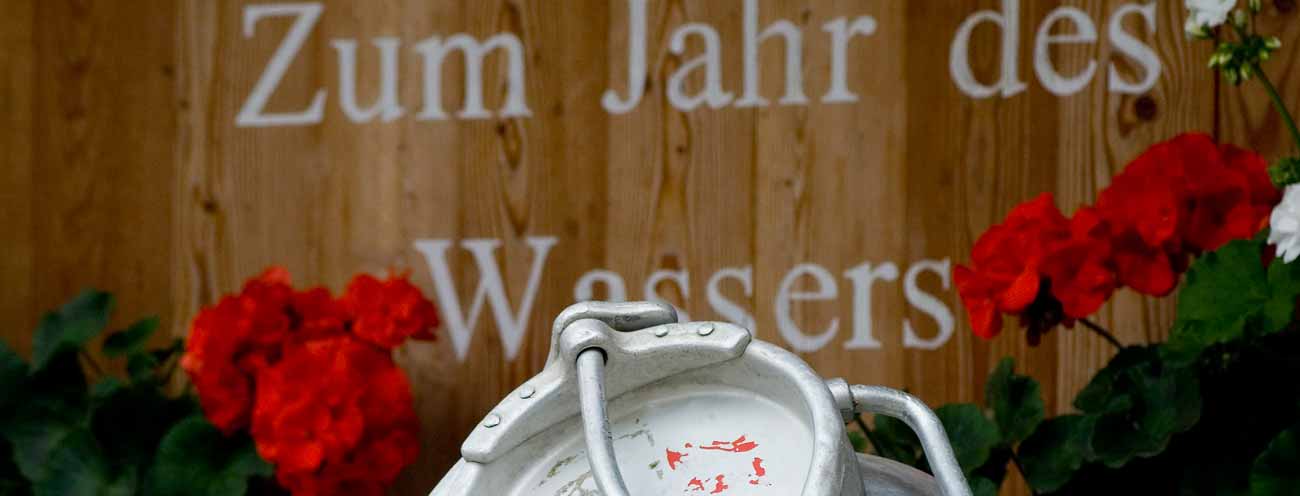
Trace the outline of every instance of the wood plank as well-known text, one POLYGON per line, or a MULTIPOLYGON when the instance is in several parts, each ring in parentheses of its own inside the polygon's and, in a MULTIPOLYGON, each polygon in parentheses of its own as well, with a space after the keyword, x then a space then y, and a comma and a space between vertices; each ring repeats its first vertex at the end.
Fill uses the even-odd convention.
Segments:
MULTIPOLYGON (((1254 149, 1270 161, 1287 156, 1295 156, 1299 153, 1279 115, 1273 108, 1265 89, 1253 79, 1238 87, 1225 82, 1218 84, 1220 107, 1218 123, 1220 141, 1254 149)), ((1256 29, 1260 34, 1278 36, 1284 43, 1269 61, 1264 62, 1263 69, 1274 84, 1293 115, 1300 111, 1300 73, 1300 24, 1300 11, 1293 2, 1263 2, 1264 10, 1257 19, 1256 29), (1281 4, 1286 10, 1278 9, 1281 4)))
POLYGON ((32 135, 32 187, 36 277, 32 312, 57 306, 85 287, 95 286, 118 295, 118 323, 159 312, 165 325, 171 325, 170 301, 171 209, 174 145, 176 131, 173 41, 175 10, 171 1, 149 1, 124 9, 117 5, 70 2, 35 2, 34 21, 36 51, 32 135))
POLYGON ((36 60, 35 27, 35 1, 14 0, 0 4, 0 46, 6 47, 0 53, 0 124, 6 131, 0 134, 0 181, 0 226, 4 226, 3 247, 4 256, 0 256, 0 311, 5 323, 0 339, 25 356, 31 351, 33 329, 37 321, 35 294, 37 272, 35 262, 35 192, 33 186, 34 153, 33 130, 36 84, 34 69, 36 60))

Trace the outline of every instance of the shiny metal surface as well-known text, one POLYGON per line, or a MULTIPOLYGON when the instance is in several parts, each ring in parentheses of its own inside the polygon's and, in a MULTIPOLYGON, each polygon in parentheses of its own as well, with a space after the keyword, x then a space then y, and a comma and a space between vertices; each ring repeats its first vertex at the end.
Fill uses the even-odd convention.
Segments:
POLYGON ((945 496, 970 496, 971 492, 955 456, 942 423, 930 408, 914 396, 898 390, 876 386, 853 385, 849 387, 854 411, 883 414, 902 420, 916 432, 924 450, 932 471, 945 496))
POLYGON ((590 466, 597 485, 605 496, 630 496, 618 467, 607 415, 604 388, 604 370, 605 360, 604 353, 597 349, 589 349, 579 354, 577 361, 577 376, 583 428, 590 466))
POLYGON ((754 496, 969 495, 937 417, 916 399, 895 390, 849 385, 840 379, 824 380, 795 355, 774 345, 752 339, 748 330, 722 322, 678 323, 670 306, 654 303, 587 303, 576 304, 560 314, 552 329, 552 350, 542 371, 503 399, 464 442, 461 460, 432 491, 431 496, 489 495, 572 495, 639 496, 697 492, 754 496), (899 417, 917 432, 940 480, 895 462, 852 452, 843 423, 857 411, 871 411, 899 417))

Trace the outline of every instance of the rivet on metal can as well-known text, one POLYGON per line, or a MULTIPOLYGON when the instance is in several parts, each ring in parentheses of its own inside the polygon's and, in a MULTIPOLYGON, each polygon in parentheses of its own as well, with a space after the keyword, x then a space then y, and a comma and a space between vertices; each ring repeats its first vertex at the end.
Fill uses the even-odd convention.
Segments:
POLYGON ((663 326, 655 328, 653 332, 656 337, 665 337, 669 332, 667 328, 663 326))
POLYGON ((714 330, 713 325, 704 325, 698 329, 697 333, 701 336, 707 336, 711 334, 714 330))
POLYGON ((521 398, 526 399, 530 398, 535 395, 536 389, 532 386, 526 384, 520 388, 518 395, 521 398))
POLYGON ((485 427, 490 428, 500 425, 501 421, 501 417, 496 414, 489 414, 485 419, 482 425, 485 427))

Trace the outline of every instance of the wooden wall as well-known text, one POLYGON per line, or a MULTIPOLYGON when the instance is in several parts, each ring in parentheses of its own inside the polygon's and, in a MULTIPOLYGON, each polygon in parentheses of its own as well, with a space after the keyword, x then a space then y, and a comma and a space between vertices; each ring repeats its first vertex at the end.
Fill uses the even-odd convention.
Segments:
MULTIPOLYGON (((1160 0, 1154 36, 1133 18, 1124 26, 1153 47, 1163 63, 1163 76, 1147 96, 1109 92, 1104 71, 1112 60, 1131 78, 1137 69, 1105 43, 1105 23, 1120 0, 1022 1, 1020 75, 1030 88, 1011 98, 972 99, 959 91, 946 71, 951 37, 964 18, 999 1, 760 0, 763 25, 781 17, 805 28, 804 79, 812 105, 679 112, 664 99, 668 75, 684 61, 667 50, 671 30, 687 22, 708 22, 722 35, 724 86, 740 93, 742 0, 649 0, 649 89, 642 105, 626 115, 609 115, 598 103, 605 88, 625 90, 627 3, 613 0, 333 0, 269 104, 272 110, 302 109, 317 87, 331 91, 323 123, 299 127, 236 128, 235 116, 290 24, 286 18, 262 21, 252 38, 242 36, 243 1, 187 0, 88 1, 6 0, 0 5, 0 318, 4 340, 27 352, 38 314, 91 284, 118 293, 122 318, 155 312, 179 336, 196 311, 271 263, 289 267, 298 282, 339 288, 355 272, 409 266, 422 288, 434 293, 428 267, 412 244, 417 238, 501 238, 500 262, 511 300, 519 302, 532 258, 526 236, 556 236, 560 240, 545 269, 520 357, 507 361, 488 313, 480 320, 466 363, 457 363, 448 339, 398 352, 414 383, 425 436, 422 458, 399 482, 398 494, 424 494, 456 458, 460 439, 499 397, 538 370, 545 358, 550 318, 572 301, 575 280, 589 269, 606 268, 620 273, 635 297, 648 274, 664 268, 690 271, 689 289, 663 284, 659 291, 698 319, 718 318, 704 300, 706 278, 720 268, 754 265, 753 297, 730 285, 724 292, 757 316, 758 337, 779 343, 771 310, 776 289, 789 268, 804 261, 823 265, 840 279, 838 301, 795 304, 795 320, 806 330, 840 319, 839 338, 806 359, 824 375, 906 388, 933 403, 979 400, 985 375, 1000 356, 1012 355, 1043 384, 1049 409, 1065 412, 1074 394, 1113 350, 1083 332, 1054 332, 1032 349, 1013 331, 989 343, 972 337, 955 295, 931 276, 921 287, 942 296, 959 318, 954 338, 937 351, 902 348, 902 319, 918 321, 923 334, 934 333, 934 321, 905 303, 901 283, 877 285, 872 316, 883 350, 843 350, 853 311, 845 270, 864 262, 907 265, 925 258, 965 262, 973 240, 1017 203, 1049 190, 1067 213, 1093 197, 1125 163, 1150 144, 1188 129, 1205 131, 1274 156, 1286 148, 1285 137, 1260 88, 1222 86, 1205 66, 1210 47, 1184 39, 1182 2, 1160 0), (369 38, 394 35, 404 41, 400 94, 408 109, 419 106, 421 66, 406 49, 430 35, 465 32, 481 38, 504 30, 517 34, 525 45, 530 118, 352 123, 338 109, 336 55, 329 38, 358 38, 361 101, 378 92, 378 59, 369 38), (1047 12, 1064 3, 1082 8, 1098 25, 1101 42, 1054 49, 1053 61, 1067 75, 1098 60, 1098 76, 1082 92, 1062 98, 1048 93, 1033 75, 1031 53, 1034 32, 1047 12), (828 38, 819 27, 834 16, 874 15, 878 32, 851 45, 849 83, 862 100, 846 106, 815 103, 829 83, 828 38)), ((1172 318, 1173 303, 1122 292, 1098 317, 1127 343, 1160 339, 1172 318)), ((1285 45, 1268 67, 1290 103, 1300 102, 1300 26, 1288 1, 1269 5, 1264 29, 1282 34, 1285 45)), ((996 78, 998 42, 993 30, 981 30, 972 41, 972 65, 983 82, 996 78)), ((762 50, 764 95, 775 101, 784 82, 779 43, 762 50)), ((478 276, 469 253, 455 249, 451 262, 463 305, 472 298, 478 276)), ((501 106, 505 63, 494 54, 484 73, 488 109, 501 106)), ((460 102, 463 64, 453 56, 444 79, 445 102, 460 102)))

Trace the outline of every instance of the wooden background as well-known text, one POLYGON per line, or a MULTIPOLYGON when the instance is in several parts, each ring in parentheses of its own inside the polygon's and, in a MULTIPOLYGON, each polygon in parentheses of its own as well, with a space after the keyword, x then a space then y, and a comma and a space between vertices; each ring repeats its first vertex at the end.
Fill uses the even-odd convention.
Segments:
MULTIPOLYGON (((1161 0, 1154 36, 1132 16, 1125 26, 1159 52, 1164 71, 1152 93, 1138 97, 1108 92, 1104 70, 1113 59, 1131 79, 1136 70, 1106 45, 1105 22, 1119 1, 1022 1, 1020 75, 1030 89, 1009 99, 974 100, 960 93, 947 73, 948 43, 965 17, 998 1, 761 0, 761 23, 784 17, 805 28, 805 82, 811 106, 678 112, 664 98, 665 81, 681 60, 668 52, 666 37, 684 22, 708 22, 722 34, 725 88, 738 93, 741 85, 740 0, 650 0, 650 88, 640 108, 611 117, 598 104, 606 87, 624 91, 627 4, 611 0, 333 0, 269 106, 271 110, 303 109, 316 87, 331 89, 324 123, 307 127, 235 128, 235 115, 289 25, 287 17, 262 21, 252 39, 241 36, 242 2, 207 0, 4 0, 0 6, 0 316, 4 339, 26 353, 39 314, 90 284, 118 293, 120 319, 155 313, 179 336, 194 313, 269 264, 285 264, 299 283, 340 287, 352 273, 410 266, 418 284, 433 294, 427 266, 411 244, 417 238, 503 238, 502 265, 512 302, 519 301, 532 257, 524 236, 557 236, 518 360, 507 362, 490 318, 481 319, 466 364, 456 363, 448 339, 398 352, 414 384, 424 437, 421 461, 401 477, 396 494, 425 494, 456 458, 460 439, 499 397, 541 368, 550 319, 571 301, 576 277, 600 266, 621 273, 634 297, 648 273, 665 268, 691 271, 688 310, 696 319, 715 318, 704 299, 706 277, 721 268, 754 264, 754 297, 727 290, 758 318, 759 337, 780 343, 770 309, 780 279, 795 263, 817 262, 837 274, 864 261, 908 264, 929 257, 964 262, 974 238, 1018 202, 1051 190, 1066 213, 1094 196, 1124 164, 1149 144, 1186 130, 1201 130, 1276 157, 1286 142, 1261 88, 1222 86, 1205 66, 1210 46, 1184 40, 1182 1, 1161 0), (359 38, 362 103, 377 92, 377 58, 367 39, 388 34, 410 45, 431 35, 467 32, 481 38, 503 30, 518 34, 527 49, 529 119, 352 124, 337 107, 334 37, 359 38), (1085 90, 1065 98, 1049 94, 1033 76, 1031 53, 1034 33, 1045 14, 1063 2, 1086 10, 1099 28, 1098 44, 1055 48, 1053 60, 1066 75, 1097 59, 1099 74, 1085 90), (829 46, 820 26, 833 17, 870 14, 880 23, 876 34, 851 44, 849 86, 862 100, 853 106, 815 103, 827 86, 829 46)), ((900 282, 875 287, 875 334, 887 347, 878 351, 843 351, 852 312, 850 286, 840 278, 840 300, 794 305, 803 329, 822 329, 830 318, 841 318, 841 332, 829 347, 804 357, 824 375, 906 388, 932 403, 980 400, 985 376, 999 357, 1009 354, 1042 383, 1050 410, 1066 411, 1074 394, 1113 351, 1086 332, 1054 332, 1037 348, 1028 348, 1014 331, 990 343, 973 339, 956 298, 930 276, 922 287, 941 294, 958 315, 957 335, 937 352, 901 348, 901 320, 911 316, 929 336, 934 322, 905 304, 900 282)), ((1098 318, 1128 343, 1160 339, 1170 322, 1174 304, 1121 292, 1098 318)), ((1279 33, 1286 44, 1268 68, 1294 109, 1300 95, 1299 30, 1290 0, 1269 3, 1262 31, 1279 33)), ((995 79, 997 34, 984 27, 972 41, 972 63, 982 82, 995 79)), ((784 85, 779 42, 763 48, 763 94, 774 100, 784 85)), ((400 96, 410 110, 420 101, 420 63, 403 52, 400 96)), ((456 249, 451 263, 466 304, 478 278, 469 255, 456 249)), ((488 108, 500 107, 504 59, 493 54, 485 70, 488 108)), ((453 56, 444 83, 445 102, 460 102, 462 64, 453 56)), ((681 289, 665 285, 660 292, 681 304, 681 289)))

